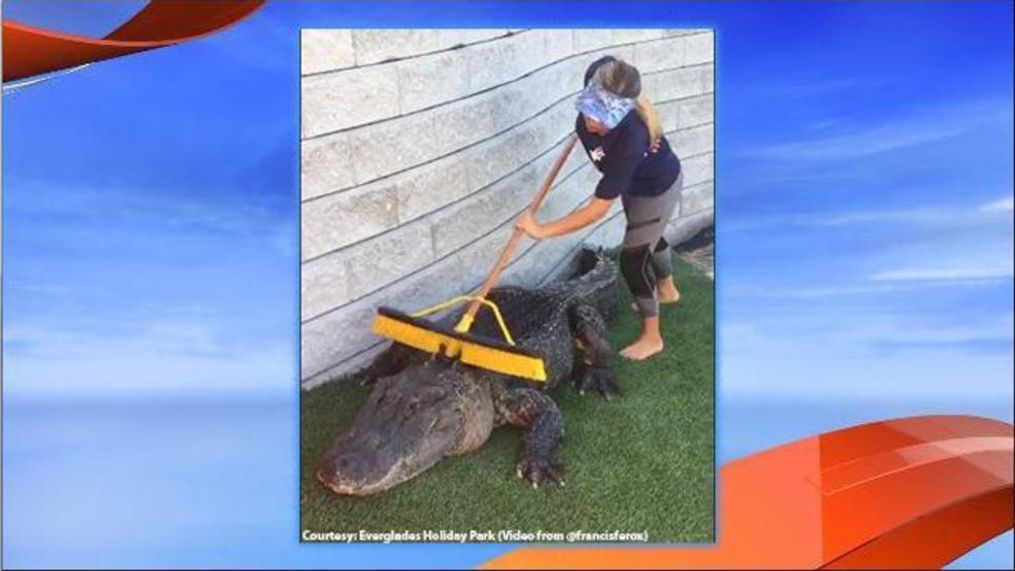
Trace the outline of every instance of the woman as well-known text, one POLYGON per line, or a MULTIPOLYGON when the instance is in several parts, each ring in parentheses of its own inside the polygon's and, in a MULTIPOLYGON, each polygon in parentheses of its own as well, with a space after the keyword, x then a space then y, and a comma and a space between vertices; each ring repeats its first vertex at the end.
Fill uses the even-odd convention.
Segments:
POLYGON ((658 316, 660 303, 676 303, 680 295, 673 280, 669 246, 662 234, 678 202, 683 179, 679 160, 669 146, 651 104, 641 94, 640 74, 634 66, 609 55, 592 63, 585 75, 585 87, 576 100, 577 111, 576 131, 587 154, 602 175, 591 202, 566 216, 540 225, 527 213, 516 224, 535 239, 559 236, 581 229, 604 217, 617 197, 621 198, 627 224, 621 255, 621 269, 643 321, 640 337, 620 352, 624 357, 634 360, 646 359, 662 351, 664 344, 660 333, 658 316))

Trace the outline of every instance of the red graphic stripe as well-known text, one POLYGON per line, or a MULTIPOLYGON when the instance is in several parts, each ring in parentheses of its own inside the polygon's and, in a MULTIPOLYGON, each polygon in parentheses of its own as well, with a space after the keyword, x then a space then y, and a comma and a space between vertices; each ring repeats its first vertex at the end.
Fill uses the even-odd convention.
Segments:
POLYGON ((938 568, 1013 526, 1013 426, 1000 421, 968 416, 922 416, 884 421, 847 428, 787 444, 727 464, 719 471, 719 532, 715 546, 650 548, 636 546, 577 548, 527 547, 490 561, 485 568, 812 568, 938 568))
POLYGON ((61 33, 5 20, 3 24, 3 81, 10 81, 188 41, 212 34, 239 21, 260 7, 264 0, 201 1, 153 0, 132 18, 104 38, 99 39, 61 33))

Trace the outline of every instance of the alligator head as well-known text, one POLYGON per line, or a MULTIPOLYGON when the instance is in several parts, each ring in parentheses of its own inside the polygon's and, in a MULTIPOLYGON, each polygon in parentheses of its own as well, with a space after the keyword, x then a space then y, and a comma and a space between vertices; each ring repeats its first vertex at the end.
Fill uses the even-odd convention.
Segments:
MULTIPOLYGON (((429 361, 409 368, 397 374, 378 379, 375 388, 360 410, 351 427, 325 456, 317 472, 317 479, 337 494, 363 496, 378 493, 410 479, 431 467, 445 457, 479 445, 476 441, 476 401, 471 394, 484 385, 467 370, 429 361)), ((482 438, 484 442, 492 427, 492 408, 488 423, 482 438)))

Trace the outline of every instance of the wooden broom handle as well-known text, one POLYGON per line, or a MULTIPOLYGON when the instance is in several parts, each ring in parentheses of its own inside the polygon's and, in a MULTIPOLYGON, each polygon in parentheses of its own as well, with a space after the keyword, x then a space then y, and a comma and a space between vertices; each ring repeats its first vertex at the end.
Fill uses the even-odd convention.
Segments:
MULTIPOLYGON (((470 325, 481 305, 480 299, 484 299, 497 282, 502 272, 511 259, 518 244, 525 235, 525 231, 516 227, 514 232, 501 253, 497 261, 483 283, 477 294, 478 299, 472 301, 468 307, 461 323, 466 324, 466 328, 470 325)), ((572 134, 567 141, 561 154, 553 165, 537 194, 527 210, 535 216, 552 187, 554 181, 566 161, 577 141, 577 135, 572 134)))

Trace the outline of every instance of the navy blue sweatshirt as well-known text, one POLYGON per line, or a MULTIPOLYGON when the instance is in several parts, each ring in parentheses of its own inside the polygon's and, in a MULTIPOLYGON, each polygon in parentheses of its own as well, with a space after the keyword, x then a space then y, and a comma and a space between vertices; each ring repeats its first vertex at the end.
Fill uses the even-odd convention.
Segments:
POLYGON ((661 138, 658 148, 654 152, 650 151, 648 127, 635 110, 631 110, 618 125, 603 136, 587 131, 583 117, 579 112, 576 122, 576 131, 590 159, 603 176, 595 189, 595 196, 604 199, 613 199, 619 196, 656 196, 667 190, 679 176, 681 167, 679 159, 671 149, 665 137, 661 138))

